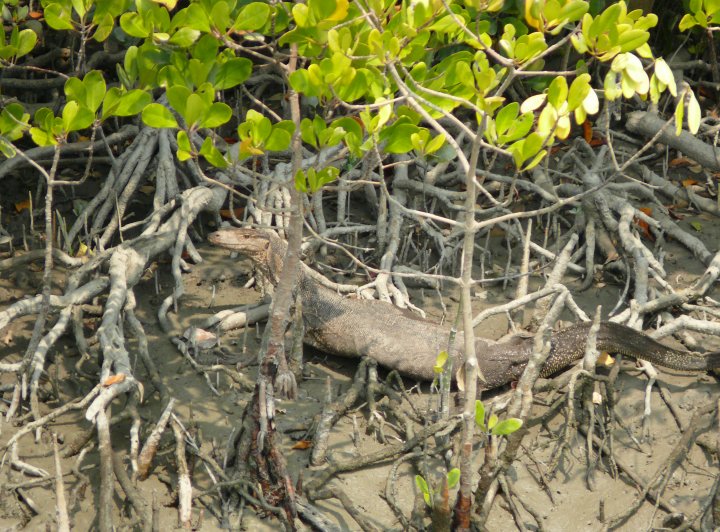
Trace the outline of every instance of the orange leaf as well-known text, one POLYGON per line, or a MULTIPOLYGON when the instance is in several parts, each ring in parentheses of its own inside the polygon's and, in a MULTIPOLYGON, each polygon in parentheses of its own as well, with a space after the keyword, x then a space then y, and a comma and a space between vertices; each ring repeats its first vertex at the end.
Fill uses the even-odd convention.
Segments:
MULTIPOLYGON (((643 235, 649 240, 653 241, 653 237, 649 230, 649 226, 647 222, 641 219, 636 218, 635 221, 636 226, 640 229, 643 235)), ((652 216, 652 208, 645 207, 643 208, 638 208, 641 212, 648 216, 652 216)))
POLYGON ((583 133, 583 137, 585 141, 590 145, 593 139, 593 135, 592 124, 587 120, 585 120, 582 125, 583 133))
POLYGON ((698 183, 698 181, 693 179, 685 179, 681 181, 683 187, 687 188, 693 185, 699 184, 698 183))
POLYGON ((114 384, 119 383, 124 381, 126 377, 126 375, 122 373, 118 374, 116 374, 109 377, 101 384, 105 387, 109 387, 113 385, 114 384))
POLYGON ((694 164, 695 163, 691 160, 685 157, 679 157, 681 158, 676 158, 671 160, 669 164, 670 167, 686 166, 694 164))
POLYGON ((15 204, 16 211, 19 213, 26 209, 30 209, 31 204, 29 199, 16 203, 15 204))
POLYGON ((304 450, 308 449, 313 446, 312 445, 312 441, 310 440, 300 440, 292 446, 292 449, 299 450, 304 450))
POLYGON ((32 11, 28 13, 28 16, 33 19, 39 19, 43 18, 43 12, 37 11, 32 11))

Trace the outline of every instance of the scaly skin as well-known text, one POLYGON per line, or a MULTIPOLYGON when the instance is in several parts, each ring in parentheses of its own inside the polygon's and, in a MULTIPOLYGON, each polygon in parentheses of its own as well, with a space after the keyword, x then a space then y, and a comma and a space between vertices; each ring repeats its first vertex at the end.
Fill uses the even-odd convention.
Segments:
MULTIPOLYGON (((303 264, 298 290, 303 302, 303 318, 306 328, 305 343, 329 353, 345 357, 370 356, 381 365, 415 379, 430 380, 434 378, 433 366, 439 352, 446 349, 450 331, 442 326, 416 318, 386 302, 346 298, 321 285, 313 278, 313 271, 303 264)), ((611 322, 602 322, 596 343, 598 349, 646 360, 661 366, 680 370, 703 371, 720 367, 720 352, 705 356, 671 348, 634 329, 611 322)), ((211 243, 235 251, 253 262, 255 266, 271 283, 275 283, 282 266, 286 243, 270 231, 233 228, 219 230, 208 237, 211 243)), ((482 389, 490 389, 504 385, 520 377, 533 351, 533 339, 516 337, 500 343, 486 339, 477 339, 475 345, 479 367, 486 380, 480 384, 482 389)), ((565 368, 583 357, 590 323, 582 323, 554 332, 551 339, 552 348, 541 375, 547 377, 565 368)), ((453 354, 455 369, 464 361, 462 333, 458 333, 453 354)))

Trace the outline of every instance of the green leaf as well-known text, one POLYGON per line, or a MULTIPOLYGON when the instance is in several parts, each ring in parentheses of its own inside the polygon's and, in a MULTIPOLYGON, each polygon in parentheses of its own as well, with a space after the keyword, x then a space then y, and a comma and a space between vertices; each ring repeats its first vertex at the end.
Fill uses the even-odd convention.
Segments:
POLYGON ((320 188, 317 171, 312 167, 307 170, 306 175, 308 186, 309 191, 312 193, 316 192, 320 188))
POLYGON ((252 62, 246 58, 232 58, 221 65, 215 75, 213 85, 218 90, 222 90, 231 88, 236 86, 248 79, 252 72, 252 62))
POLYGON ((192 153, 193 147, 188 136, 187 132, 183 130, 179 130, 177 134, 177 143, 179 148, 187 152, 192 153))
POLYGON ((281 128, 273 127, 271 133, 264 143, 265 149, 269 151, 282 151, 289 148, 291 140, 291 134, 281 128))
POLYGON ((184 48, 188 48, 197 41, 201 34, 200 31, 187 27, 183 27, 173 34, 168 43, 184 48))
POLYGON ((452 468, 447 474, 447 478, 448 488, 451 489, 457 485, 460 479, 461 473, 459 468, 452 468))
POLYGON ((76 77, 70 77, 66 82, 64 87, 64 91, 66 96, 68 100, 80 102, 84 102, 86 98, 86 90, 84 85, 80 79, 76 77))
POLYGON ((119 100, 118 105, 113 114, 115 116, 132 116, 139 113, 148 105, 152 102, 152 97, 148 92, 137 89, 122 95, 119 100))
POLYGON ((124 32, 132 37, 141 38, 146 38, 151 35, 152 27, 147 27, 138 13, 133 12, 129 12, 123 14, 120 18, 120 25, 124 32))
POLYGON ((682 18, 678 26, 679 30, 683 32, 693 27, 697 24, 693 15, 689 14, 685 14, 682 18))
POLYGON ((102 103, 106 93, 106 84, 101 72, 97 70, 93 70, 86 74, 83 80, 86 95, 84 104, 85 103, 91 112, 95 113, 102 103))
POLYGON ((300 126, 301 137, 304 142, 312 146, 317 149, 318 148, 317 137, 313 125, 313 121, 308 118, 302 118, 300 126))
POLYGON ((223 0, 217 0, 210 3, 211 6, 209 18, 212 26, 216 28, 219 33, 224 33, 231 23, 230 18, 230 8, 228 3, 223 0))
POLYGON ((268 21, 270 14, 270 8, 266 3, 260 2, 253 2, 243 7, 237 17, 233 27, 234 31, 255 31, 261 29, 268 21))
POLYGON ((192 93, 188 98, 184 112, 180 113, 186 121, 188 126, 192 127, 200 123, 208 111, 210 106, 208 106, 205 100, 198 93, 192 93))
POLYGON ((346 131, 346 143, 348 136, 354 137, 359 143, 363 137, 363 132, 362 127, 355 119, 348 117, 343 117, 332 122, 330 126, 336 128, 340 127, 346 131))
POLYGON ((720 10, 720 0, 705 0, 704 5, 705 11, 708 16, 712 16, 720 10))
MULTIPOLYGON (((22 137, 24 130, 28 129, 29 114, 25 112, 24 108, 21 104, 15 103, 11 103, 0 111, 0 136, 5 137, 2 142, 16 140, 22 137)), ((12 148, 13 154, 10 156, 14 156, 14 148, 12 148)))
POLYGON ((188 100, 192 92, 185 85, 174 85, 167 89, 166 93, 170 106, 182 116, 184 116, 188 100))
POLYGON ((200 153, 209 163, 218 168, 224 168, 228 166, 228 163, 225 159, 221 153, 214 145, 211 138, 207 137, 204 141, 200 151, 200 153))
POLYGON ((484 432, 486 431, 485 418, 485 408, 484 403, 480 400, 476 400, 475 407, 475 422, 478 427, 484 432))
POLYGON ((30 134, 33 141, 40 147, 54 145, 58 144, 57 140, 54 136, 42 129, 35 127, 30 127, 30 134))
POLYGON ((445 364, 446 364, 449 357, 448 351, 442 350, 436 358, 434 367, 433 368, 434 373, 439 374, 443 372, 445 364))
POLYGON ((93 122, 96 115, 87 108, 82 106, 75 101, 70 101, 64 106, 62 113, 62 120, 64 131, 67 132, 82 130, 88 128, 93 122))
POLYGON ((415 475, 415 481, 416 485, 420 491, 423 495, 424 500, 429 507, 432 507, 432 499, 431 492, 425 479, 420 475, 415 475))
POLYGON ((634 51, 649 40, 650 35, 648 31, 634 29, 623 32, 619 35, 617 43, 621 48, 621 52, 625 52, 634 51))
POLYGON ((217 59, 219 45, 217 40, 211 35, 206 34, 201 37, 193 48, 192 53, 193 57, 205 63, 213 61, 217 59))
POLYGON ((200 31, 204 33, 210 33, 211 30, 208 16, 204 8, 200 4, 194 3, 187 7, 186 21, 186 26, 200 31))
POLYGON ((608 32, 612 26, 616 25, 622 9, 620 4, 613 4, 597 17, 594 20, 591 25, 589 32, 589 36, 591 39, 595 39, 601 34, 608 32))
POLYGON ((426 145, 424 151, 425 155, 430 155, 434 153, 440 149, 444 145, 446 140, 444 135, 440 134, 431 139, 426 145))
POLYGON ((693 229, 698 232, 701 232, 702 230, 702 225, 700 222, 696 221, 691 221, 690 224, 693 229))
POLYGON ((579 0, 572 0, 563 6, 560 12, 559 18, 569 21, 579 21, 587 11, 589 7, 588 2, 579 0))
POLYGON ((568 93, 568 88, 566 79, 558 75, 551 83, 548 90, 547 101, 556 109, 560 109, 567 99, 568 93))
POLYGON ((13 158, 16 154, 16 150, 13 144, 0 137, 0 153, 8 159, 13 158))
POLYGON ((73 30, 74 27, 71 21, 72 19, 72 11, 68 5, 57 3, 52 3, 45 6, 44 11, 44 18, 49 27, 56 30, 73 30))
POLYGON ((684 113, 684 98, 681 98, 675 110, 675 131, 677 137, 682 133, 684 113))
POLYGON ((312 167, 308 171, 308 180, 310 191, 314 193, 321 189, 324 186, 334 181, 339 176, 339 170, 334 167, 327 167, 317 173, 312 167))
POLYGON ((177 128, 178 124, 175 118, 169 109, 162 105, 157 103, 151 103, 144 108, 142 114, 143 122, 150 127, 161 128, 177 128))
POLYGON ((83 0, 71 0, 72 5, 76 12, 77 12, 81 19, 86 15, 87 9, 85 4, 83 0))
POLYGON ((583 73, 576 78, 572 83, 569 90, 568 99, 568 109, 573 110, 580 106, 591 89, 590 82, 591 78, 589 74, 583 73))
POLYGON ((115 21, 112 15, 107 13, 99 17, 97 15, 94 19, 94 23, 96 24, 96 28, 93 35, 93 39, 98 42, 102 42, 106 40, 111 34, 113 30, 115 21))
POLYGON ((520 106, 517 102, 513 102, 500 109, 495 119, 496 128, 499 135, 505 133, 511 126, 513 122, 517 118, 520 106))
POLYGON ((220 102, 215 102, 210 107, 200 123, 200 127, 210 128, 214 128, 224 124, 229 121, 232 116, 232 109, 227 104, 220 102))
POLYGON ((292 8, 292 12, 293 18, 298 27, 302 28, 309 26, 309 9, 307 5, 299 3, 295 3, 292 8))
POLYGON ((252 110, 247 113, 246 117, 252 124, 250 129, 251 137, 255 146, 262 146, 272 133, 272 125, 269 119, 252 110))
POLYGON ((523 423, 521 419, 515 418, 508 418, 496 424, 491 430, 492 434, 497 436, 508 435, 513 433, 520 429, 523 423))
POLYGON ((380 134, 380 139, 387 141, 383 149, 386 153, 396 153, 394 154, 407 153, 413 149, 411 135, 418 132, 421 129, 412 124, 403 123, 397 124, 397 123, 382 130, 380 134))
POLYGON ((296 190, 301 191, 299 192, 307 193, 308 190, 307 185, 307 180, 305 174, 301 169, 294 175, 294 181, 296 190))
POLYGON ((37 41, 37 35, 32 29, 26 29, 19 32, 18 39, 16 57, 21 57, 33 50, 37 41))
POLYGON ((492 414, 489 419, 488 422, 488 429, 492 431, 498 423, 498 416, 494 414, 492 414))
POLYGON ((530 163, 525 166, 520 170, 525 171, 530 170, 536 166, 544 159, 547 154, 547 150, 542 150, 537 153, 530 163))

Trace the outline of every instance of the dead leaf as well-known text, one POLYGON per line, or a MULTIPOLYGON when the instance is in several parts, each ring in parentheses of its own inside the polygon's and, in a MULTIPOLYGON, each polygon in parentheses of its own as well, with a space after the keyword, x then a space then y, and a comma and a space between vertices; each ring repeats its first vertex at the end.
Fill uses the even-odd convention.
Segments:
MULTIPOLYGON (((641 231, 644 236, 649 240, 654 241, 654 237, 650 232, 648 223, 642 219, 636 218, 635 220, 635 224, 641 231)), ((640 211, 647 216, 652 216, 652 208, 643 207, 638 209, 640 211)))
POLYGON ((678 158, 672 159, 669 164, 670 167, 674 167, 689 166, 695 164, 695 161, 685 157, 680 157, 678 158))
MULTIPOLYGON (((232 218, 230 209, 221 209, 219 212, 222 219, 228 220, 232 218)), ((234 209, 233 210, 234 216, 239 219, 243 217, 244 209, 245 208, 239 207, 234 209)))
POLYGON ((613 357, 608 353, 606 352, 602 352, 598 358, 597 363, 597 365, 606 366, 604 367, 609 367, 613 365, 615 361, 613 357))
POLYGON ((304 450, 308 449, 312 447, 312 441, 310 440, 300 440, 291 447, 291 449, 298 450, 304 450))
POLYGON ((113 384, 120 383, 124 381, 126 377, 126 375, 122 373, 121 373, 110 376, 101 384, 105 387, 109 387, 113 385, 113 384))
POLYGON ((15 208, 18 213, 19 213, 26 209, 30 209, 31 205, 30 200, 29 199, 16 203, 15 204, 15 208))
POLYGON ((456 383, 459 391, 464 392, 465 390, 465 374, 464 365, 461 365, 456 372, 456 383))

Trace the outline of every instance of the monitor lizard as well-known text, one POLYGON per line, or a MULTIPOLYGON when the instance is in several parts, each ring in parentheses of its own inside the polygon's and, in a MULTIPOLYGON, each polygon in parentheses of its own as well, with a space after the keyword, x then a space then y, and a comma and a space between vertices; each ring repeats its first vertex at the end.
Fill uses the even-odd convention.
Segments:
MULTIPOLYGON (((447 349, 450 330, 438 324, 415 317, 387 302, 345 297, 322 285, 313 277, 318 275, 303 263, 298 286, 305 328, 304 343, 337 356, 358 358, 367 355, 386 368, 398 370, 402 375, 421 380, 432 380, 435 375, 433 368, 439 352, 447 349)), ((600 324, 596 345, 599 350, 627 355, 665 367, 679 370, 702 371, 720 367, 720 351, 704 355, 669 347, 636 330, 620 324, 605 321, 600 324)), ((282 265, 287 244, 273 232, 259 229, 228 228, 209 234, 209 241, 218 246, 234 251, 251 260, 255 267, 270 283, 276 284, 282 265)), ((484 381, 479 383, 481 389, 492 389, 519 379, 533 351, 533 338, 515 337, 501 342, 480 338, 476 340, 475 349, 484 381)), ((579 323, 552 333, 550 353, 541 373, 544 378, 567 367, 584 356, 590 323, 579 323)), ((462 332, 457 334, 452 355, 455 369, 464 362, 462 332)))

